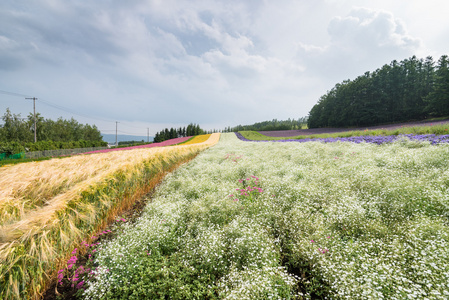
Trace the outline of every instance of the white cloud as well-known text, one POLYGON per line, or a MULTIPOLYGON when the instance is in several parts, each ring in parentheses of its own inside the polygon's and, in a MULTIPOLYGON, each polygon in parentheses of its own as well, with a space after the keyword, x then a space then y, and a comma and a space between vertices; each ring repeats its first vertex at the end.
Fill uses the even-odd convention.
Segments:
POLYGON ((394 59, 401 60, 413 55, 421 46, 421 40, 408 34, 404 23, 390 12, 383 10, 377 10, 366 8, 353 8, 347 16, 336 16, 331 19, 328 26, 328 31, 330 38, 330 44, 323 46, 317 46, 298 43, 298 61, 305 63, 309 71, 319 76, 326 76, 338 82, 347 79, 351 79, 368 71, 373 71, 394 59))
POLYGON ((401 20, 396 19, 391 12, 373 10, 366 8, 358 8, 352 10, 348 16, 344 17, 335 17, 330 22, 328 30, 334 45, 343 49, 362 50, 376 49, 374 50, 385 49, 390 50, 395 49, 408 50, 412 50, 420 46, 420 40, 407 34, 405 26, 401 20))
MULTIPOLYGON (((161 124, 189 122, 229 125, 248 123, 269 119, 305 116, 321 95, 338 82, 377 68, 394 59, 400 60, 408 57, 423 49, 424 41, 408 31, 411 21, 404 18, 403 9, 384 0, 376 1, 377 8, 368 0, 354 0, 336 1, 332 0, 302 1, 290 0, 268 1, 212 1, 142 0, 128 1, 110 0, 107 5, 99 1, 82 2, 70 0, 40 0, 27 4, 11 1, 0 7, 0 89, 34 94, 68 107, 76 106, 100 117, 126 122, 157 122, 161 124), (372 8, 353 8, 353 5, 366 5, 372 8)), ((444 37, 444 29, 430 28, 434 36, 444 37)), ((22 107, 28 111, 29 106, 26 102, 22 107)))

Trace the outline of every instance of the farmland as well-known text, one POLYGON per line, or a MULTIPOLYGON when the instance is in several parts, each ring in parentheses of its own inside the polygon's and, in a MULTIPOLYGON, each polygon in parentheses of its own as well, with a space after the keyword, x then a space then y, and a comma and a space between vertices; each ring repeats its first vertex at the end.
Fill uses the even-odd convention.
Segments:
POLYGON ((242 135, 249 140, 259 140, 263 141, 267 140, 272 141, 308 139, 312 139, 316 138, 320 139, 329 138, 343 138, 361 136, 375 136, 420 135, 434 134, 439 135, 445 135, 449 134, 449 120, 445 119, 446 120, 436 120, 424 122, 412 122, 386 125, 366 127, 362 128, 320 128, 296 130, 270 131, 241 131, 242 135))
POLYGON ((449 295, 449 228, 449 148, 448 144, 432 145, 427 142, 415 142, 404 139, 384 144, 338 142, 334 143, 256 143, 239 141, 234 134, 223 134, 218 145, 203 152, 192 161, 168 176, 158 188, 140 218, 134 223, 120 222, 115 228, 116 238, 96 245, 93 265, 97 268, 93 275, 84 285, 83 297, 87 299, 138 299, 142 298, 203 299, 286 299, 290 298, 367 299, 399 299, 410 298, 447 299, 449 295))
POLYGON ((214 134, 205 142, 183 146, 119 151, 86 155, 6 166, 0 168, 0 257, 1 261, 0 272, 0 299, 31 298, 39 298, 51 278, 55 278, 57 270, 64 265, 72 250, 84 240, 99 232, 122 211, 131 205, 138 198, 153 188, 166 173, 194 157, 203 150, 218 142, 219 134, 214 134))

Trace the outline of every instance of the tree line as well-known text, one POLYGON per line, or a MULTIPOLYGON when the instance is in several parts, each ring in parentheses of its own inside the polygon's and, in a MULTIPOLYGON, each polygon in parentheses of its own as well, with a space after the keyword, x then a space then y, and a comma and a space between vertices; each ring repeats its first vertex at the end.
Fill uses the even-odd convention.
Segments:
POLYGON ((431 55, 425 59, 418 59, 414 56, 399 62, 394 60, 373 72, 367 72, 353 80, 346 80, 338 84, 319 99, 318 103, 310 110, 307 124, 309 128, 331 127, 354 127, 375 125, 415 120, 422 120, 430 117, 449 116, 449 79, 448 56, 443 54, 436 65, 431 55))
POLYGON ((204 130, 200 128, 200 125, 191 123, 187 127, 171 128, 170 129, 166 128, 155 134, 153 141, 155 143, 162 142, 166 140, 172 139, 180 137, 194 136, 204 134, 205 132, 204 130))
POLYGON ((5 113, 2 117, 3 124, 0 125, 0 153, 4 153, 13 154, 26 151, 34 151, 64 149, 82 148, 91 147, 103 147, 108 145, 103 140, 100 132, 95 125, 81 124, 74 119, 66 120, 60 118, 55 121, 48 119, 44 119, 40 114, 36 114, 36 131, 37 143, 34 143, 34 114, 29 114, 27 118, 23 118, 18 114, 12 114, 8 107, 5 113))
POLYGON ((280 120, 274 119, 270 121, 258 122, 251 125, 238 125, 234 127, 228 126, 230 127, 225 128, 224 132, 252 131, 264 131, 287 130, 295 130, 304 128, 307 124, 307 117, 303 117, 296 120, 288 118, 287 120, 280 120))

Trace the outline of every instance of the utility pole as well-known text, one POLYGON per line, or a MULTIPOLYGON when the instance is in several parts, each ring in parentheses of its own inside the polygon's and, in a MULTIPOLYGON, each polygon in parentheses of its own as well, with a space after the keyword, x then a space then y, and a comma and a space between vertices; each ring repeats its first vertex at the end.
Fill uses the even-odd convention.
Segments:
POLYGON ((36 121, 36 116, 35 101, 38 99, 35 97, 31 97, 33 98, 24 98, 28 100, 33 100, 33 104, 34 118, 34 141, 36 144, 37 140, 37 136, 36 134, 37 130, 36 121))
POLYGON ((149 128, 147 128, 147 143, 149 143, 149 128))
POLYGON ((117 124, 120 123, 116 121, 116 143, 116 147, 118 147, 117 132, 117 127, 118 129, 117 125, 118 126, 117 124))

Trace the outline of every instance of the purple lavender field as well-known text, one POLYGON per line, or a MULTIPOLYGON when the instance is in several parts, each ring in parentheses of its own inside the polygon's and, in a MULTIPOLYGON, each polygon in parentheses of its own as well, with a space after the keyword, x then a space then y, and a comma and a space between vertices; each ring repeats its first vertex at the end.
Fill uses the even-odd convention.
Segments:
POLYGON ((259 140, 250 140, 246 138, 237 132, 236 135, 239 139, 243 141, 256 142, 300 142, 298 143, 311 142, 316 141, 326 143, 338 142, 369 143, 374 143, 379 145, 386 143, 390 143, 402 138, 407 138, 413 141, 422 142, 429 142, 434 145, 436 144, 449 143, 449 135, 438 135, 432 134, 420 135, 406 134, 400 135, 378 136, 363 136, 343 137, 321 138, 315 138, 293 139, 273 140, 269 141, 259 140))
POLYGON ((256 131, 259 133, 271 137, 290 137, 302 135, 307 135, 326 134, 343 132, 352 131, 375 130, 376 129, 386 129, 390 130, 399 128, 403 127, 426 126, 432 126, 437 125, 448 124, 449 120, 443 120, 439 121, 424 121, 403 123, 397 124, 383 125, 367 127, 353 128, 319 128, 296 130, 267 131, 256 131))

